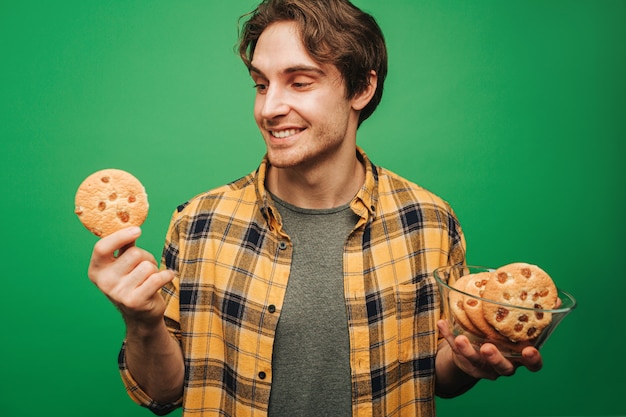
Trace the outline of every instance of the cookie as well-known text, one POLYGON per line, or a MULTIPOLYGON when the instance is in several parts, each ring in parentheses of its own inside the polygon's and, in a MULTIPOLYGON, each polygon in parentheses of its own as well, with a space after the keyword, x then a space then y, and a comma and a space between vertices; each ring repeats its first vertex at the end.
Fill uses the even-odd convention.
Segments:
POLYGON ((449 304, 451 312, 456 321, 465 329, 475 335, 483 336, 482 332, 474 325, 468 317, 465 311, 464 298, 463 292, 465 291, 465 287, 471 276, 472 275, 466 275, 459 278, 452 286, 454 288, 462 292, 450 291, 449 296, 449 304))
MULTIPOLYGON (((499 302, 530 309, 553 309, 557 304, 558 296, 556 287, 550 276, 538 266, 520 262, 502 266, 495 271, 492 279, 485 284, 482 297, 499 302)), ((483 311, 485 320, 495 328, 498 332, 514 342, 531 340, 536 338, 546 326, 550 324, 552 317, 550 312, 535 311, 515 308, 492 303, 483 303, 483 311)))
POLYGON ((105 237, 116 231, 129 226, 138 226, 144 223, 147 216, 149 206, 145 189, 139 180, 129 173, 118 169, 104 169, 89 175, 80 185, 75 196, 75 213, 83 225, 94 234, 99 237, 105 237))
POLYGON ((474 326, 479 329, 486 339, 496 342, 504 342, 508 340, 498 332, 485 318, 483 311, 484 305, 489 303, 484 302, 479 298, 483 297, 485 287, 492 277, 492 272, 481 272, 468 275, 468 280, 465 286, 465 292, 470 296, 464 296, 464 309, 468 317, 474 326))

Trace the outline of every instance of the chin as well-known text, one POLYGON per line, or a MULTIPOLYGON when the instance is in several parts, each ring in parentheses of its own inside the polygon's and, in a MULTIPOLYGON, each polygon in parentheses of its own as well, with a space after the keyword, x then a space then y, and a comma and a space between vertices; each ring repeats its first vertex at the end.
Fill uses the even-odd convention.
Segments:
POLYGON ((272 156, 271 154, 268 154, 268 159, 270 163, 271 166, 277 168, 290 168, 294 167, 298 165, 299 164, 290 159, 272 156))
POLYGON ((290 168, 295 167, 303 163, 306 157, 295 152, 291 152, 287 150, 268 150, 267 155, 271 166, 278 168, 290 168))

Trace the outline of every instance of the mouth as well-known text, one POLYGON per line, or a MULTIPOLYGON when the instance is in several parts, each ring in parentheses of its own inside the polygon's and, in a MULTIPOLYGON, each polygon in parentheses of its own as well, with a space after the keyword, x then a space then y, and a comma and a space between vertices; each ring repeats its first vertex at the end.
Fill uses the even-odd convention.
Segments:
POLYGON ((285 129, 281 130, 269 130, 269 133, 274 137, 279 139, 283 139, 288 138, 297 134, 303 131, 305 129, 285 129))

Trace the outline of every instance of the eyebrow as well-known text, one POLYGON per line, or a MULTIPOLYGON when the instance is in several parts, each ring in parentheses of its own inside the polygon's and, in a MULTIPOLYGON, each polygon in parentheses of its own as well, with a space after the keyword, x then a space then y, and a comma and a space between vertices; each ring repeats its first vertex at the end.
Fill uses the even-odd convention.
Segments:
MULTIPOLYGON (((281 71, 281 73, 286 74, 290 74, 294 73, 303 72, 315 73, 321 76, 325 76, 327 74, 319 68, 314 66, 302 65, 296 65, 298 66, 288 67, 281 71)), ((263 77, 267 78, 263 72, 259 69, 250 64, 249 70, 250 74, 255 73, 263 77)))

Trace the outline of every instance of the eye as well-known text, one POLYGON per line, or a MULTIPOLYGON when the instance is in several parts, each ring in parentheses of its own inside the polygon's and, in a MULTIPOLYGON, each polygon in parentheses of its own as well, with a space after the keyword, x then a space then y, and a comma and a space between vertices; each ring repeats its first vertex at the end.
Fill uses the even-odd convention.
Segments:
POLYGON ((254 84, 253 88, 257 90, 258 93, 264 93, 267 89, 267 85, 265 84, 259 83, 255 83, 257 84, 254 84))
POLYGON ((312 84, 312 82, 295 82, 291 84, 294 89, 305 89, 311 86, 312 84))

